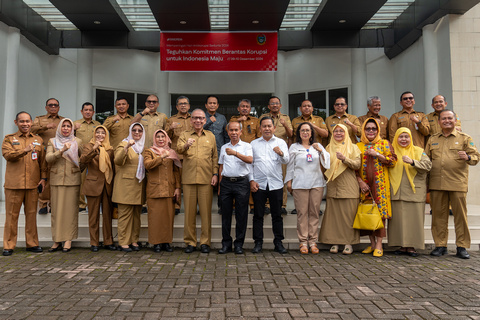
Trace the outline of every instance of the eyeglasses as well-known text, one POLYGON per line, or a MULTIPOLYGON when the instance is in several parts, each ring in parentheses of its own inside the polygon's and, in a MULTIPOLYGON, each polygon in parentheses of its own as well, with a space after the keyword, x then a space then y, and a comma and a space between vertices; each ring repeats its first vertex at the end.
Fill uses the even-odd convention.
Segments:
POLYGON ((377 131, 377 128, 366 128, 363 130, 368 131, 373 131, 371 132, 377 131))
POLYGON ((309 129, 303 129, 299 131, 301 132, 299 133, 309 133, 312 131, 309 129))
POLYGON ((193 120, 201 120, 205 119, 205 117, 192 117, 193 120))
POLYGON ((347 104, 343 103, 335 103, 334 106, 344 106, 347 104))
POLYGON ((406 100, 414 100, 414 97, 404 97, 401 99, 405 101, 406 100))
POLYGON ((132 132, 136 133, 140 133, 144 131, 141 129, 132 129, 132 132))
POLYGON ((47 104, 48 107, 59 107, 59 104, 47 104))
POLYGON ((158 101, 154 100, 147 100, 146 103, 149 104, 153 103, 154 104, 158 103, 158 101))
POLYGON ((186 102, 183 102, 176 104, 180 106, 186 105, 188 105, 190 104, 186 102))

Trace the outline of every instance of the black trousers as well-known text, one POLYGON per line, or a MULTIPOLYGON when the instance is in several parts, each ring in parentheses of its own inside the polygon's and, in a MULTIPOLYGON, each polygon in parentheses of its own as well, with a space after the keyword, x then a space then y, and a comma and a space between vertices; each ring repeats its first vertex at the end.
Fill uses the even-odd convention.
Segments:
POLYGON ((281 210, 283 199, 283 189, 269 190, 268 184, 266 190, 259 189, 257 192, 252 193, 254 204, 253 231, 253 238, 256 244, 258 243, 263 244, 263 234, 264 214, 267 198, 269 199, 272 222, 272 228, 274 236, 274 244, 276 245, 281 243, 284 238, 283 231, 283 219, 281 215, 281 210))
POLYGON ((250 186, 248 178, 233 182, 224 177, 220 183, 220 193, 219 197, 222 210, 222 246, 232 247, 232 242, 231 229, 233 208, 233 204, 235 199, 235 215, 236 225, 234 247, 243 247, 246 232, 248 215, 250 186))

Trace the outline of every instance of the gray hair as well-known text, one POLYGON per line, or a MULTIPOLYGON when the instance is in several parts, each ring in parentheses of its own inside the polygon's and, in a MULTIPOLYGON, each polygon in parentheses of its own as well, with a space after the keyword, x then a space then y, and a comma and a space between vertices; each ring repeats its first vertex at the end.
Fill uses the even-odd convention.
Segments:
POLYGON ((240 105, 242 102, 246 102, 247 103, 251 106, 251 101, 248 99, 241 99, 238 104, 240 107, 240 105))
POLYGON ((378 96, 370 96, 367 100, 367 105, 371 106, 372 105, 374 100, 382 101, 381 100, 378 96))
POLYGON ((242 123, 238 121, 232 121, 228 123, 227 123, 226 127, 227 131, 229 129, 229 125, 232 123, 238 123, 240 126, 240 130, 244 129, 243 128, 242 123))
POLYGON ((182 99, 186 99, 189 104, 190 104, 189 98, 185 96, 181 95, 183 96, 179 96, 176 100, 176 105, 178 105, 179 100, 182 99))

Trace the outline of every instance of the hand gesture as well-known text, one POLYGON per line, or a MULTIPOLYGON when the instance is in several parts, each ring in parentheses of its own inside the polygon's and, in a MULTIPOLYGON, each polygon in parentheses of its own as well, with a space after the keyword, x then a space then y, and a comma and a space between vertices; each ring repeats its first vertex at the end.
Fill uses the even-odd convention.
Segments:
POLYGON ((238 122, 245 121, 247 120, 247 116, 244 115, 238 118, 237 119, 238 122))
POLYGON ((405 155, 403 156, 402 157, 403 162, 410 164, 412 164, 414 161, 409 157, 405 155))
POLYGON ((75 123, 74 126, 74 130, 78 130, 81 126, 81 124, 79 123, 75 123))
POLYGON ((30 144, 23 150, 28 153, 29 152, 33 150, 34 148, 34 147, 33 143, 30 144))
POLYGON ((283 157, 283 153, 280 148, 281 147, 277 146, 273 148, 273 151, 279 155, 281 157, 283 157))
POLYGON ((348 119, 345 119, 344 122, 345 124, 350 126, 354 124, 348 119))
POLYGON ((346 155, 345 157, 341 152, 336 152, 336 155, 337 159, 342 160, 340 161, 344 161, 346 159, 346 155))
POLYGON ((98 149, 101 145, 102 144, 101 141, 96 140, 94 145, 93 148, 94 149, 98 149))
POLYGON ((147 107, 143 110, 142 115, 145 115, 151 112, 152 110, 148 107, 147 107))
POLYGON ((47 129, 54 129, 58 126, 53 122, 51 122, 46 125, 47 129))
POLYGON ((314 149, 320 153, 322 152, 322 150, 319 144, 320 143, 314 143, 312 146, 314 149))
POLYGON ((189 138, 186 143, 187 148, 188 147, 190 147, 195 143, 195 139, 191 138, 189 138))
POLYGON ((127 144, 127 148, 133 146, 135 144, 135 140, 131 139, 130 139, 127 144))
POLYGON ((279 120, 280 124, 281 123, 284 127, 286 123, 285 119, 284 119, 280 117, 279 120))
POLYGON ((180 127, 182 126, 181 124, 177 122, 173 122, 170 126, 171 129, 175 129, 180 127))
POLYGON ((364 181, 360 181, 362 182, 359 182, 360 190, 361 188, 362 193, 367 193, 370 189, 370 188, 364 181))
POLYGON ((236 151, 230 148, 226 148, 225 150, 227 155, 235 155, 236 153, 236 151))
POLYGON ((121 118, 118 114, 116 115, 112 118, 113 123, 114 122, 116 122, 121 120, 121 118))
POLYGON ((468 161, 468 156, 466 152, 464 151, 459 151, 458 154, 460 158, 461 159, 467 161, 468 161))
POLYGON ((211 119, 212 123, 216 122, 216 120, 215 116, 210 116, 210 121, 211 119))
POLYGON ((66 151, 71 147, 71 143, 70 142, 66 142, 61 150, 62 152, 62 153, 66 151))
POLYGON ((161 157, 163 158, 167 158, 170 154, 168 150, 166 150, 162 153, 161 157))
POLYGON ((410 118, 413 122, 418 123, 420 122, 419 117, 418 119, 417 115, 413 114, 409 116, 411 117, 410 118))

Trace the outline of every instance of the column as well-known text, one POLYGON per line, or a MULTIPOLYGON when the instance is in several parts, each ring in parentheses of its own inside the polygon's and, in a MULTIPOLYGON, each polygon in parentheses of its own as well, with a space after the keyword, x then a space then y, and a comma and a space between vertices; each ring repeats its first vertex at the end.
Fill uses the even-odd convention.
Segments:
POLYGON ((435 95, 439 94, 439 83, 438 60, 437 43, 435 29, 436 24, 432 25, 428 25, 423 28, 422 38, 424 54, 424 71, 425 77, 424 79, 425 83, 424 85, 425 89, 423 106, 420 101, 418 101, 415 109, 422 112, 428 113, 432 111, 430 107, 431 105, 431 100, 435 95))
POLYGON ((93 51, 90 49, 77 49, 77 99, 75 109, 76 118, 79 119, 83 117, 80 112, 82 104, 87 101, 93 103, 95 106, 95 101, 93 101, 93 90, 92 86, 93 78, 93 51))
POLYGON ((352 83, 351 88, 351 97, 349 103, 348 102, 349 108, 348 113, 358 116, 365 114, 367 109, 366 107, 367 103, 367 82, 366 53, 364 48, 360 48, 356 49, 352 49, 351 56, 352 83))

